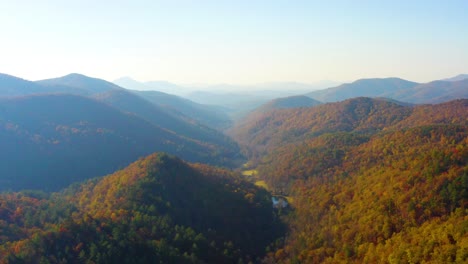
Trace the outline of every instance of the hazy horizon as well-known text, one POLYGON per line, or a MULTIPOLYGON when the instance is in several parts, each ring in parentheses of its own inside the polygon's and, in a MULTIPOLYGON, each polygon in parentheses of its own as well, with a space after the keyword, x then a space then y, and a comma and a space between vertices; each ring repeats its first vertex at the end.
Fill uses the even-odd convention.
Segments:
POLYGON ((53 78, 75 72, 111 81, 127 75, 141 82, 159 80, 180 84, 224 84, 245 85, 280 82, 315 83, 325 79, 342 83, 364 78, 376 78, 397 77, 416 82, 424 82, 451 77, 468 72, 468 36, 466 32, 468 21, 465 15, 468 5, 467 1, 378 1, 326 1, 296 1, 292 2, 276 1, 169 1, 96 2, 87 0, 73 3, 55 0, 46 2, 34 1, 0 1, 0 25, 2 32, 0 71, 29 80, 53 78))

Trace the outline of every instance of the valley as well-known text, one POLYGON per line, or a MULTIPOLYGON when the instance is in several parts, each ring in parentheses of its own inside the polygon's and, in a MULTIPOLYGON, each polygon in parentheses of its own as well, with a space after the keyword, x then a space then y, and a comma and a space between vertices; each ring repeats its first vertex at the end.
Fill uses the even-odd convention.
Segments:
POLYGON ((468 264, 468 1, 353 1, 345 0, 323 1, 246 0, 226 1, 50 1, 0 1, 0 264, 397 264, 468 264))
POLYGON ((129 90, 107 81, 78 74, 34 82, 3 74, 0 78, 0 228, 0 263, 150 263, 156 260, 162 263, 461 263, 468 261, 468 86, 466 79, 458 78, 421 84, 400 79, 365 79, 318 91, 256 102, 232 111, 233 105, 209 105, 159 91, 143 91, 129 90))

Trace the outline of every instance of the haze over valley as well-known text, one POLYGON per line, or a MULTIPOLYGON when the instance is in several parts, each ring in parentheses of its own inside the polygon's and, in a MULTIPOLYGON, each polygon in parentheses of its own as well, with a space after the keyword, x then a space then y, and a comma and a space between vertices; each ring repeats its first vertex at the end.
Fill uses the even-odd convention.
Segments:
POLYGON ((468 64, 467 3, 463 1, 293 1, 139 1, 125 2, 67 1, 0 2, 2 42, 0 54, 0 263, 279 263, 468 263, 468 64))

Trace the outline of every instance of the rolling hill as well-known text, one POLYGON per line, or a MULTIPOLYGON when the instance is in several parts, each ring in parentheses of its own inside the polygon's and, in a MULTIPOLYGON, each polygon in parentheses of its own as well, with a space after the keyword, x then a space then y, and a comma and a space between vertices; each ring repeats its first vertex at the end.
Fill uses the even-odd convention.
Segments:
POLYGON ((202 123, 214 123, 227 125, 228 121, 224 119, 226 116, 220 113, 216 114, 211 114, 211 108, 196 104, 178 97, 173 98, 169 95, 163 94, 159 97, 152 92, 147 96, 148 100, 139 95, 133 93, 112 83, 100 79, 88 77, 80 74, 71 74, 58 78, 44 80, 35 82, 31 82, 11 76, 5 75, 0 80, 0 87, 6 87, 0 91, 0 97, 4 96, 19 96, 33 94, 70 94, 81 95, 98 100, 125 112, 131 113, 170 133, 177 134, 178 137, 183 137, 189 141, 197 141, 197 145, 203 145, 210 146, 217 153, 233 159, 231 161, 225 160, 222 165, 236 166, 237 163, 242 157, 238 155, 238 147, 236 143, 217 130, 202 123), (183 114, 188 112, 192 116, 203 122, 198 122, 183 114), (179 108, 169 107, 164 101, 168 102, 174 106, 180 102, 179 108), (157 100, 160 104, 155 104, 157 100))
POLYGON ((0 74, 0 88, 1 96, 15 96, 20 95, 37 93, 43 90, 41 86, 29 81, 9 75, 5 74, 0 74))
POLYGON ((54 95, 38 95, 0 99, 0 144, 2 148, 0 170, 2 190, 34 189, 57 190, 73 182, 106 174, 126 165, 137 158, 156 151, 165 151, 190 161, 229 166, 236 158, 238 153, 182 136, 153 124, 133 114, 126 114, 113 107, 98 101, 75 95, 58 94, 54 95))
POLYGON ((437 81, 421 84, 396 78, 372 79, 364 79, 358 80, 352 83, 343 84, 339 86, 317 91, 311 92, 305 95, 323 102, 336 102, 361 96, 370 97, 383 97, 407 103, 418 104, 434 104, 462 98, 468 98, 468 81, 462 75, 451 79, 437 81))
POLYGON ((82 91, 86 91, 88 95, 106 92, 112 90, 124 90, 121 87, 114 84, 101 79, 89 77, 81 74, 76 73, 72 73, 62 77, 55 78, 36 81, 36 83, 42 86, 51 88, 56 87, 66 87, 73 88, 68 92, 73 93, 73 89, 78 89, 82 91))
POLYGON ((362 97, 335 103, 330 103, 308 108, 278 109, 269 112, 261 113, 254 113, 242 120, 228 132, 244 146, 249 146, 250 152, 257 156, 261 156, 278 146, 290 143, 298 142, 299 143, 306 139, 329 133, 340 131, 352 132, 353 131, 364 133, 377 132, 392 124, 396 124, 411 114, 411 108, 383 100, 362 97))
POLYGON ((433 105, 406 106, 379 99, 355 98, 336 103, 330 103, 310 108, 274 110, 246 121, 238 132, 239 139, 252 154, 250 164, 258 180, 263 180, 267 187, 275 193, 292 197, 294 213, 290 215, 288 222, 290 232, 283 246, 267 257, 266 262, 272 263, 465 263, 468 259, 468 191, 468 100, 464 99, 433 105))
POLYGON ((432 104, 439 103, 461 98, 468 98, 468 78, 463 80, 455 81, 434 81, 429 83, 417 85, 410 90, 406 91, 402 91, 395 94, 396 99, 401 101, 419 104, 431 103, 432 104))
POLYGON ((75 94, 84 95, 89 94, 89 92, 85 90, 80 88, 57 85, 44 86, 40 84, 9 75, 0 73, 0 97, 8 97, 28 95, 44 93, 71 93, 75 94))
POLYGON ((322 103, 309 97, 300 95, 298 96, 294 96, 279 98, 273 100, 263 105, 254 111, 260 111, 264 112, 276 109, 283 109, 294 108, 309 107, 316 106, 322 104, 322 103))
MULTIPOLYGON (((71 87, 91 91, 90 97, 97 99, 125 112, 133 113, 162 128, 172 131, 177 134, 188 138, 198 140, 208 144, 213 144, 230 149, 236 149, 235 143, 230 140, 220 132, 199 123, 193 121, 190 116, 186 116, 178 110, 174 111, 173 106, 171 109, 161 102, 169 98, 174 99, 168 96, 161 100, 159 100, 160 104, 155 104, 156 99, 154 97, 148 100, 141 96, 114 84, 106 81, 77 74, 72 74, 60 78, 45 80, 39 82, 39 83, 51 85, 65 85, 71 87)), ((199 112, 202 107, 197 108, 192 107, 191 115, 198 116, 200 120, 207 115, 199 112)), ((184 105, 191 105, 182 99, 177 102, 184 103, 178 107, 185 110, 184 105)))
POLYGON ((177 92, 184 89, 173 84, 158 82, 139 82, 128 77, 123 77, 114 81, 114 83, 129 90, 133 93, 138 95, 154 104, 164 108, 176 115, 181 114, 184 116, 203 124, 214 128, 221 129, 225 128, 231 125, 231 120, 227 113, 227 109, 220 106, 216 106, 201 104, 173 94, 180 94, 177 92))
POLYGON ((336 87, 311 92, 306 95, 319 101, 324 102, 334 102, 341 101, 352 98, 364 96, 365 97, 387 97, 398 100, 398 98, 393 98, 391 95, 396 92, 403 91, 410 89, 419 84, 418 83, 412 82, 397 78, 377 78, 373 79, 361 79, 351 83, 347 83, 336 87))
POLYGON ((295 179, 304 179, 319 169, 329 168, 335 162, 341 158, 345 150, 356 145, 365 142, 375 135, 392 131, 425 126, 458 124, 464 126, 468 125, 468 100, 458 100, 436 105, 405 106, 382 100, 367 98, 356 98, 341 102, 325 104, 310 108, 275 110, 261 114, 255 113, 250 116, 230 132, 241 144, 253 162, 258 168, 259 174, 271 187, 276 188, 282 192, 287 191, 295 179), (299 157, 310 157, 311 159, 300 161, 299 157), (325 155, 321 158, 317 158, 319 154, 325 155))
POLYGON ((178 114, 154 104, 147 100, 127 90, 112 90, 107 92, 94 95, 93 98, 103 102, 123 111, 135 114, 140 117, 164 129, 169 130, 181 136, 208 144, 215 145, 224 148, 228 151, 236 149, 236 144, 226 136, 219 131, 191 120, 188 117, 178 114))
POLYGON ((0 213, 2 217, 0 239, 0 262, 33 263, 56 262, 79 263, 87 262, 104 263, 232 263, 253 261, 258 262, 265 255, 265 249, 283 230, 271 206, 271 197, 267 192, 243 180, 240 175, 221 169, 198 164, 189 164, 166 154, 156 153, 138 160, 124 169, 107 176, 75 185, 61 192, 49 196, 35 192, 0 194, 0 213))

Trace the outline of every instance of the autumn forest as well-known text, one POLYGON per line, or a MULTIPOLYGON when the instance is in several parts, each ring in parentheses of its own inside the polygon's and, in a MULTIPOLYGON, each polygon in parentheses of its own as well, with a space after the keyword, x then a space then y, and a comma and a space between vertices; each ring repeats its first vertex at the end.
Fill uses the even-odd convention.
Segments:
POLYGON ((103 80, 78 74, 34 82, 4 74, 0 74, 0 252, 0 263, 339 263, 468 263, 468 79, 421 84, 398 79, 366 79, 312 93, 255 102, 248 107, 205 104, 162 92, 143 92, 125 88, 103 80), (279 198, 285 202, 279 205, 272 202, 279 198))

